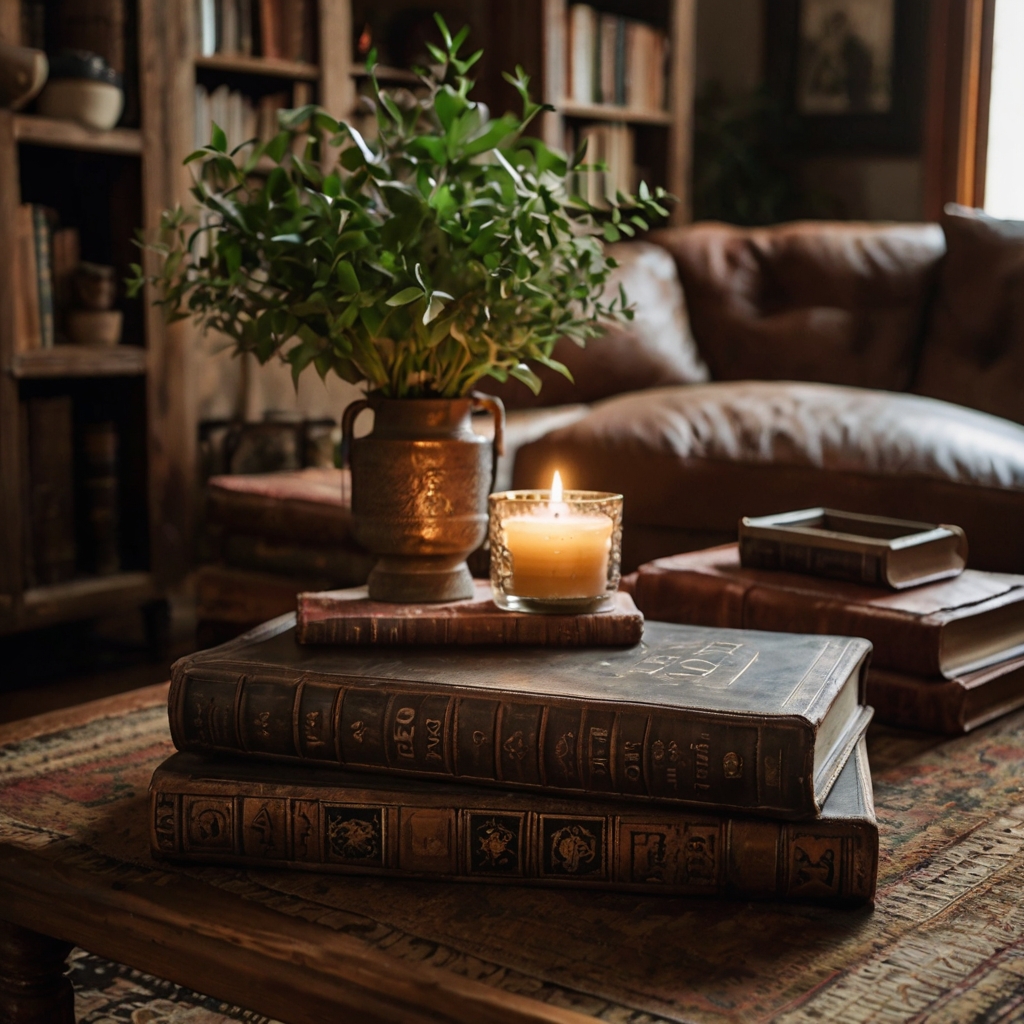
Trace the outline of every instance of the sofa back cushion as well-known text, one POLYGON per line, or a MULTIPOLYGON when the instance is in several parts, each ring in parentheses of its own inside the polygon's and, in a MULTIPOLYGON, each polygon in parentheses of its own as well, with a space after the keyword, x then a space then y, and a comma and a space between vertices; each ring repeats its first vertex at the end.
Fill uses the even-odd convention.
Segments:
POLYGON ((634 320, 607 325, 604 334, 588 341, 584 349, 564 337, 557 343, 552 356, 566 365, 573 375, 574 383, 550 369, 534 367, 544 384, 539 395, 535 397, 524 384, 511 379, 505 385, 487 378, 480 382, 479 390, 498 395, 510 410, 591 402, 623 392, 664 385, 707 381, 709 372, 698 354, 690 329, 684 297, 673 258, 660 247, 639 241, 608 246, 608 253, 620 263, 611 276, 604 294, 614 298, 621 282, 635 311, 634 320))
POLYGON ((695 338, 715 380, 784 379, 846 384, 902 391, 910 385, 929 292, 945 245, 939 225, 803 222, 753 230, 711 222, 655 232, 649 238, 673 253, 684 289, 695 338))
POLYGON ((1001 221, 974 210, 950 204, 941 218, 948 250, 941 267, 938 290, 922 352, 920 369, 914 388, 920 394, 940 398, 1024 423, 1024 222, 1001 221))

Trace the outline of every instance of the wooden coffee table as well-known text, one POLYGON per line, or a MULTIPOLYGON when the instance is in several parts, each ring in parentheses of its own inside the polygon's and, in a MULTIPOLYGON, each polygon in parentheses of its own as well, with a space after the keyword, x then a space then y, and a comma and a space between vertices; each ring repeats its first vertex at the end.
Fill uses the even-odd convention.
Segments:
POLYGON ((61 974, 71 944, 286 1022, 360 1021, 573 1022, 595 1017, 622 1022, 861 1019, 907 1020, 941 1011, 942 1019, 961 1020, 1024 1005, 1024 715, 1013 716, 956 742, 876 729, 871 746, 882 835, 882 864, 876 908, 844 912, 816 907, 327 876, 312 873, 172 867, 149 860, 147 783, 153 768, 170 750, 160 686, 0 728, 0 1020, 67 1023, 74 1019, 71 987, 61 974))

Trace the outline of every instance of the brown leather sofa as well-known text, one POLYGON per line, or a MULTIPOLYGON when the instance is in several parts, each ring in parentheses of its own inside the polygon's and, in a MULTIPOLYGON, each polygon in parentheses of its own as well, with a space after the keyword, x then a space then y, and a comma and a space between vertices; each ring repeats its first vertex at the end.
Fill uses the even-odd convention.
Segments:
POLYGON ((951 206, 939 225, 807 222, 764 229, 742 229, 710 223, 652 233, 647 242, 618 246, 619 276, 637 307, 636 319, 581 350, 563 342, 556 354, 572 367, 577 386, 551 378, 535 401, 519 385, 497 388, 509 405, 512 452, 501 482, 519 487, 547 486, 556 467, 570 486, 621 491, 625 497, 624 569, 663 555, 734 539, 739 517, 819 505, 964 526, 973 567, 1024 573, 1024 225, 993 220, 973 211, 951 206))

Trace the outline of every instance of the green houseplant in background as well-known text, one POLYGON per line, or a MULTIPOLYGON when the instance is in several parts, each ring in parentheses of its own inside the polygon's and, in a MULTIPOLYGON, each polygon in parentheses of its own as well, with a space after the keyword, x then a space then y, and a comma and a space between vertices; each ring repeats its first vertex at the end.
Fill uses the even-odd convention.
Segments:
POLYGON ((224 132, 216 126, 210 144, 187 158, 199 166, 193 193, 201 215, 197 227, 180 208, 165 214, 155 251, 161 263, 155 277, 136 267, 132 288, 151 280, 170 319, 189 317, 232 338, 237 351, 288 361, 296 378, 307 366, 368 387, 368 398, 347 408, 342 424, 349 436, 355 415, 368 405, 376 412, 373 433, 351 444, 354 525, 357 538, 381 558, 370 577, 371 596, 384 600, 450 600, 473 592, 464 557, 483 541, 494 453, 468 424, 472 407, 486 405, 501 419, 499 403, 471 394, 482 378, 517 379, 536 392, 540 385, 531 363, 569 374, 550 354, 560 336, 582 343, 599 332, 599 318, 631 316, 624 292, 605 300, 603 291, 614 262, 603 254, 602 242, 632 236, 667 214, 665 192, 641 185, 637 197, 618 193, 598 208, 566 192, 567 173, 586 169, 582 150, 569 160, 522 133, 544 108, 531 100, 523 69, 505 77, 522 96, 523 114, 489 118, 486 107, 470 99, 469 71, 482 54, 459 57, 467 29, 452 37, 442 19, 435 15, 445 46, 430 48, 437 65, 421 73, 422 95, 379 89, 369 58, 379 135, 372 141, 315 105, 280 113, 280 134, 265 144, 247 143, 228 153, 224 132), (264 179, 254 173, 269 158, 274 167, 264 179))

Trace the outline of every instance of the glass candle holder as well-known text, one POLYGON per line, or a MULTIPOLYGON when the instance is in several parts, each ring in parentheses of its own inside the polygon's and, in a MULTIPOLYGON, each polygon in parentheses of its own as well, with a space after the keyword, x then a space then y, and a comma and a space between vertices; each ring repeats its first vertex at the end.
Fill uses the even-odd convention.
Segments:
POLYGON ((620 581, 623 497, 616 493, 560 489, 550 490, 511 491, 492 494, 489 499, 490 516, 489 531, 492 588, 495 602, 502 609, 538 613, 599 611, 609 605, 620 581))

